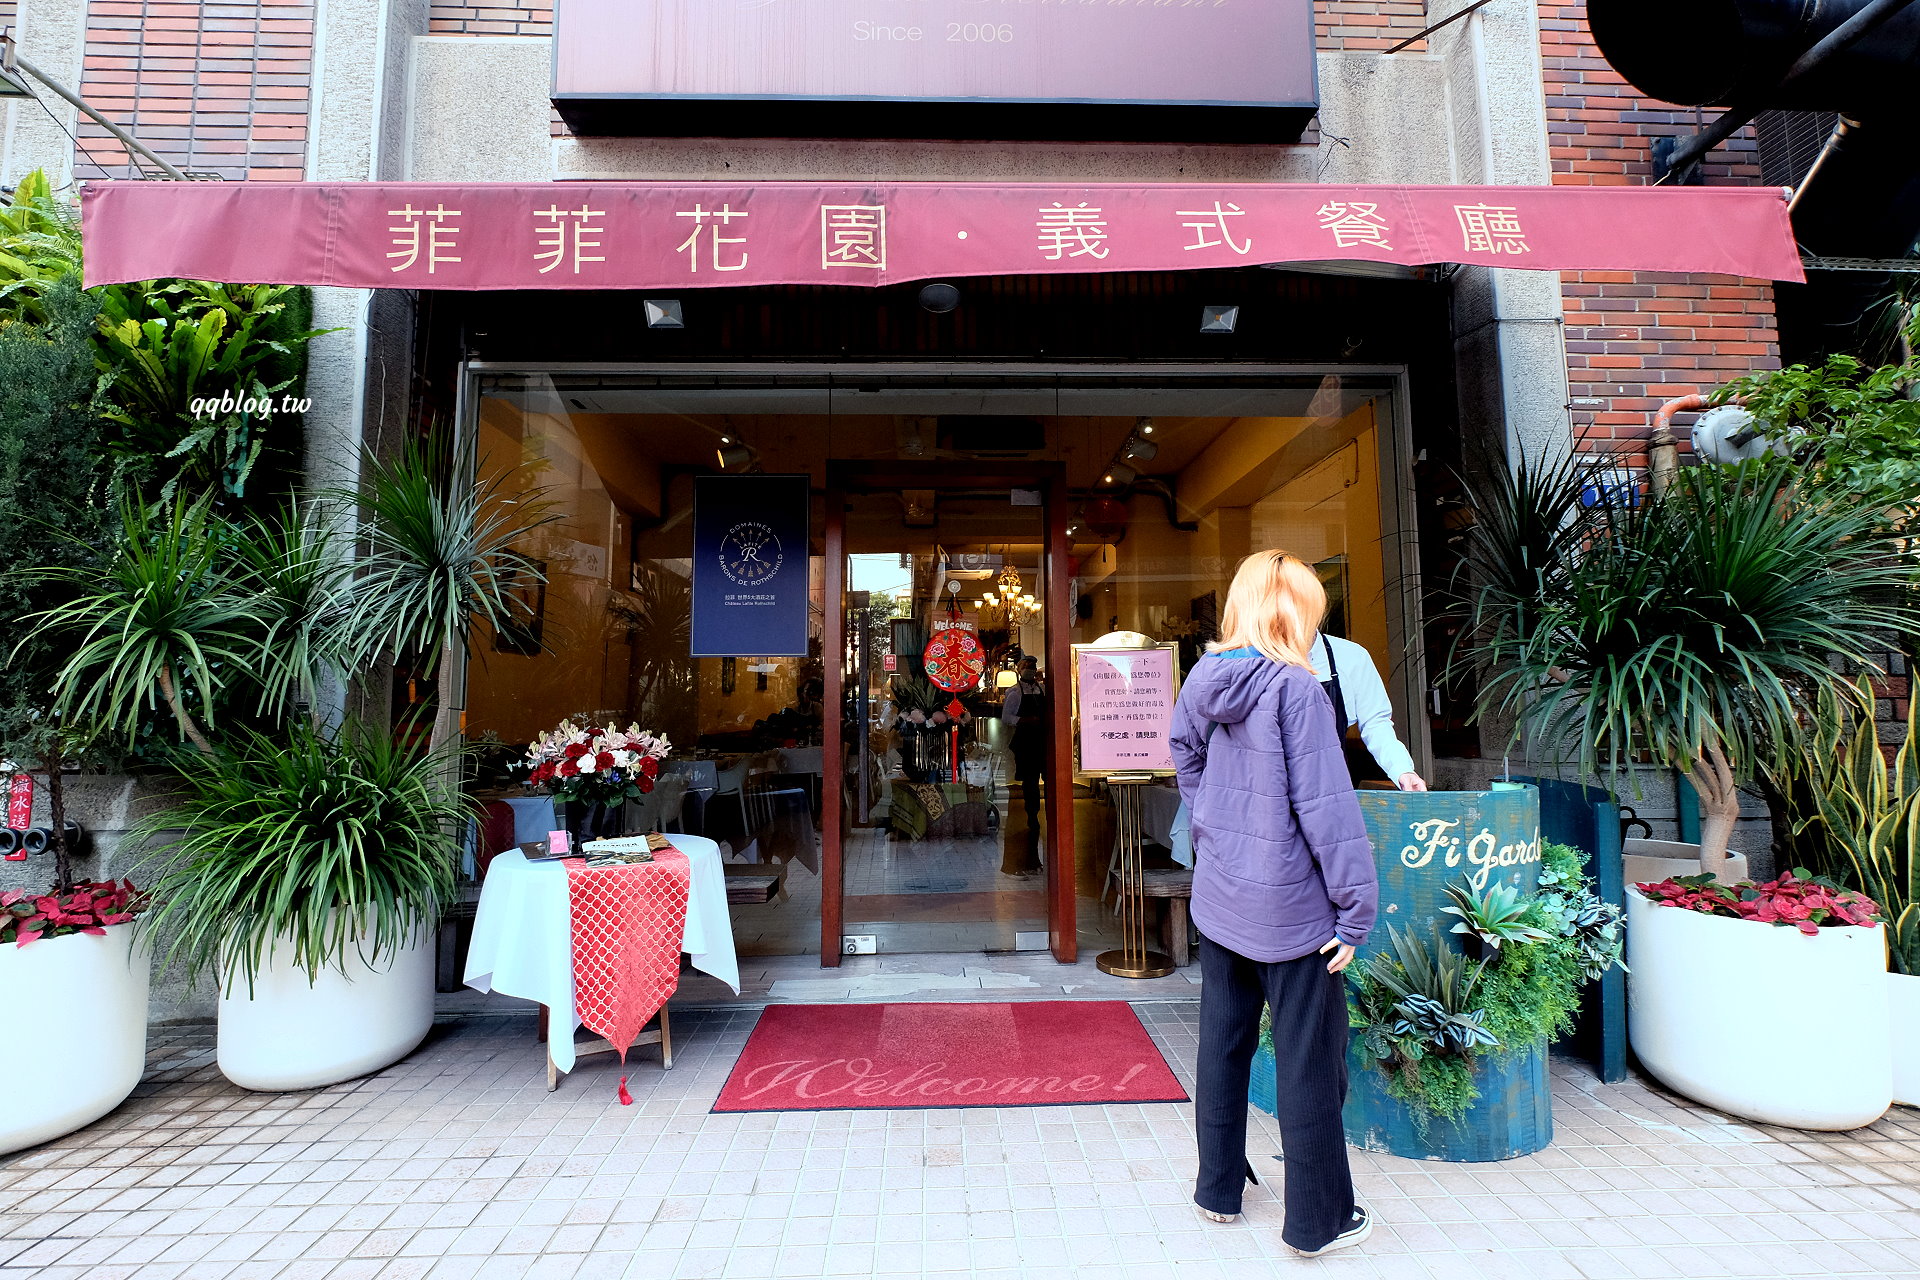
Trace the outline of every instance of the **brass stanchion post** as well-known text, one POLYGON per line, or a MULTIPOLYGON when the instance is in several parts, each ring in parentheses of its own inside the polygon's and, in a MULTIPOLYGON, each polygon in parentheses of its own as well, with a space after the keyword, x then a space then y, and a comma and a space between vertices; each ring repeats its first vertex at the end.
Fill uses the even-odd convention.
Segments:
POLYGON ((1162 977, 1172 973, 1175 967, 1171 957, 1147 947, 1142 833, 1143 827, 1140 786, 1154 780, 1151 774, 1108 776, 1107 781, 1114 806, 1119 859, 1121 948, 1101 953, 1095 963, 1101 971, 1118 976, 1141 979, 1162 977))

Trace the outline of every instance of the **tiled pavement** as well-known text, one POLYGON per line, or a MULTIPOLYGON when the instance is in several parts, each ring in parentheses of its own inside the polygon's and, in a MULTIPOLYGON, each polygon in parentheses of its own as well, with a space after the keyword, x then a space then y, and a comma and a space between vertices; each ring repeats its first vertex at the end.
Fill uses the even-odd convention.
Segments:
MULTIPOLYGON (((90 1129, 0 1162, 0 1277, 300 1278, 633 1277, 939 1276, 1215 1280, 1286 1276, 1612 1280, 1617 1277, 1920 1276, 1920 1112, 1904 1108, 1857 1134, 1816 1136, 1735 1124, 1636 1082, 1604 1087, 1575 1065, 1556 1070, 1556 1143, 1538 1155, 1487 1166, 1424 1164, 1356 1152, 1356 1175, 1381 1225, 1363 1251, 1307 1262, 1280 1246, 1275 1129, 1258 1116, 1251 1146, 1269 1185, 1251 1192, 1239 1225, 1204 1224, 1189 1205, 1193 1160, 1189 1108, 1171 1105, 717 1115, 707 1113, 758 1012, 740 1008, 675 1014, 676 1069, 665 1074, 647 1049, 629 1067, 635 1106, 616 1104, 614 1059, 589 1058, 549 1096, 530 1017, 469 1014, 446 1018, 414 1056, 373 1078, 302 1094, 249 1095, 217 1075, 208 1028, 156 1033, 150 1074, 128 1105, 90 1129)), ((1198 1003, 1184 998, 1135 1006, 1189 1089, 1198 1003)))

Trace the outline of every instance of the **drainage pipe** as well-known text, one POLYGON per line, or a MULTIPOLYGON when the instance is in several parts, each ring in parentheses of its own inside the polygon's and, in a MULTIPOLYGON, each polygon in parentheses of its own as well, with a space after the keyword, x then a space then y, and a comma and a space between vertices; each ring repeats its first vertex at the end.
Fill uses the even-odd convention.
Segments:
POLYGON ((1653 497, 1663 497, 1678 469, 1678 442, 1672 428, 1672 417, 1679 412, 1704 410, 1712 406, 1708 396, 1696 393, 1669 400, 1661 405, 1655 415, 1649 442, 1649 488, 1653 497))

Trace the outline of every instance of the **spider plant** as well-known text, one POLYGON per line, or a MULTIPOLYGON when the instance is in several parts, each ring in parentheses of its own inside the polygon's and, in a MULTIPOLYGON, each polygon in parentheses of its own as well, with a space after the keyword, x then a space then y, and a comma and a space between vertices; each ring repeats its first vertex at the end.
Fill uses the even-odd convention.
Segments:
POLYGON ((213 721, 216 694, 254 669, 265 624, 256 594, 233 565, 231 525, 210 513, 207 502, 178 497, 158 510, 129 499, 122 501, 119 538, 105 566, 50 567, 37 571, 71 589, 68 600, 36 617, 34 635, 71 644, 71 655, 56 675, 56 698, 69 717, 98 721, 134 740, 142 714, 164 701, 183 736, 205 755, 214 750, 199 721, 213 721))
POLYGON ((470 481, 435 446, 412 444, 391 462, 368 455, 359 488, 332 496, 357 504, 362 516, 362 553, 355 578, 348 630, 353 647, 363 655, 414 659, 437 675, 437 711, 430 744, 437 750, 452 736, 456 723, 452 709, 459 662, 476 622, 500 630, 523 618, 523 589, 546 580, 536 561, 522 549, 533 532, 559 518, 546 504, 512 486, 513 471, 470 481))
POLYGON ((328 503, 290 501, 276 520, 249 517, 232 547, 243 576, 255 589, 254 611, 261 625, 259 677, 261 713, 276 720, 297 706, 316 707, 319 682, 329 674, 347 674, 356 664, 344 623, 349 604, 352 569, 328 503))
POLYGON ((230 993, 243 977, 249 986, 276 945, 291 946, 291 961, 315 978, 324 967, 341 967, 351 951, 370 963, 412 944, 422 929, 433 926, 455 889, 454 860, 444 833, 471 815, 445 758, 397 746, 391 736, 354 721, 331 735, 298 718, 284 734, 239 733, 228 746, 181 760, 182 798, 138 824, 130 838, 150 844, 148 869, 158 872, 142 927, 169 940, 162 960, 195 976, 213 965, 230 993))
POLYGON ((1682 772, 1700 796, 1702 871, 1723 872, 1743 784, 1799 767, 1815 726, 1835 718, 1861 694, 1845 670, 1880 669, 1885 632, 1915 630, 1916 562, 1873 510, 1801 490, 1780 461, 1685 469, 1665 495, 1626 505, 1580 503, 1600 480, 1594 466, 1571 460, 1543 467, 1528 464, 1481 485, 1473 499, 1479 523, 1469 532, 1459 612, 1466 623, 1453 662, 1480 674, 1479 711, 1513 715, 1515 740, 1529 733, 1561 750, 1570 747, 1583 774, 1620 776, 1640 749, 1682 772))

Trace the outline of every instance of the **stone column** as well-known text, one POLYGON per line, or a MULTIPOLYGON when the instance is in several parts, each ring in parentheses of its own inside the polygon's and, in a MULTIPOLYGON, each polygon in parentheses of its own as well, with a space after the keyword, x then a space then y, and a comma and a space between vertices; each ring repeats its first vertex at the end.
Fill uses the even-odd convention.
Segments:
MULTIPOLYGON (((4 106, 4 141, 0 148, 0 182, 10 187, 35 169, 45 169, 57 192, 71 188, 76 161, 72 135, 77 133, 77 110, 30 77, 20 73, 40 99, 8 99, 4 106)), ((12 31, 20 54, 77 94, 82 75, 87 25, 87 0, 18 0, 12 31)))

